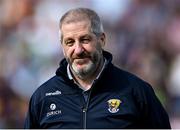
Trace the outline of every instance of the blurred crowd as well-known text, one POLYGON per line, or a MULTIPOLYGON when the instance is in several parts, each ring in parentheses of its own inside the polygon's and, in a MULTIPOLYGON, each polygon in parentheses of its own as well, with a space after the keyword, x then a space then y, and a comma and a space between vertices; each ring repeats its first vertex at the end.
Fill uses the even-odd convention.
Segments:
POLYGON ((63 13, 72 8, 79 7, 88 7, 97 11, 100 16, 103 20, 105 31, 107 35, 107 40, 106 49, 110 51, 114 56, 113 62, 118 66, 135 74, 147 81, 152 85, 158 97, 169 114, 172 128, 180 128, 180 44, 180 0, 111 0, 107 1, 103 0, 0 0, 0 128, 23 128, 23 125, 26 112, 28 108, 28 102, 30 97, 37 87, 45 81, 54 75, 60 61, 63 57, 60 42, 58 26, 59 20, 63 13))

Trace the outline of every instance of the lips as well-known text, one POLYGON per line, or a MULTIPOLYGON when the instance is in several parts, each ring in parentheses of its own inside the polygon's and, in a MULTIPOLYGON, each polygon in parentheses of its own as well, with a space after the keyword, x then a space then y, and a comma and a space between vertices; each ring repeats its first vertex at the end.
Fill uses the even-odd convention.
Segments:
POLYGON ((89 58, 76 58, 75 60, 74 58, 74 63, 80 65, 82 65, 86 63, 91 59, 89 58))

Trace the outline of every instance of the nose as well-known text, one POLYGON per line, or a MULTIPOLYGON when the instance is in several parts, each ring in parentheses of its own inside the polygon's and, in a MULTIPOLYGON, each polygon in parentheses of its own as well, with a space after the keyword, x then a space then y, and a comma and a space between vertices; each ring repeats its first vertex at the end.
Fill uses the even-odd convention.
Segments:
POLYGON ((76 44, 74 52, 76 55, 82 54, 82 53, 84 50, 83 46, 81 46, 83 45, 79 43, 77 44, 76 44))

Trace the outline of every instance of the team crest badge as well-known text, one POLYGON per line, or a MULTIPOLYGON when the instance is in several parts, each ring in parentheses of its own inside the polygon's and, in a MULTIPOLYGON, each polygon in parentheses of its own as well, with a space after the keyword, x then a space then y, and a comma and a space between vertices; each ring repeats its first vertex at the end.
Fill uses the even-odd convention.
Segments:
POLYGON ((109 112, 114 113, 118 112, 119 111, 119 107, 122 102, 121 100, 117 99, 111 99, 107 101, 108 103, 109 109, 108 107, 109 112))

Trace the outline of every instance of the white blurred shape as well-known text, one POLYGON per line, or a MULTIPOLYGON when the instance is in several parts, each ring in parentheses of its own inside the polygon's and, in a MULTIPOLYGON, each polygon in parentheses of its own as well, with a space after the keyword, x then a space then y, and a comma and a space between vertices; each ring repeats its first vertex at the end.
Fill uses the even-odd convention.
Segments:
POLYGON ((111 24, 112 23, 120 19, 125 12, 128 8, 128 7, 130 4, 130 0, 106 0, 108 1, 102 0, 92 0, 92 4, 93 6, 100 16, 102 16, 102 19, 108 20, 111 24))
POLYGON ((173 96, 178 96, 176 97, 180 96, 180 54, 179 57, 178 55, 176 59, 175 59, 171 69, 170 76, 169 87, 168 88, 170 92, 173 96))

